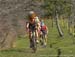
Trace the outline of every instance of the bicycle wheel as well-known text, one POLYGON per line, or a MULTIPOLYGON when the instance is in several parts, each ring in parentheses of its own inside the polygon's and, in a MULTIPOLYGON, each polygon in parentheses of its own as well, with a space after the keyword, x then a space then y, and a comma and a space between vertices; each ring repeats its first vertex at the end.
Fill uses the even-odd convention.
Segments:
POLYGON ((45 43, 46 43, 45 37, 45 33, 43 31, 41 37, 42 38, 41 43, 42 46, 45 47, 46 47, 45 43))
POLYGON ((32 49, 35 53, 36 52, 37 48, 36 38, 35 31, 33 31, 32 34, 32 49))

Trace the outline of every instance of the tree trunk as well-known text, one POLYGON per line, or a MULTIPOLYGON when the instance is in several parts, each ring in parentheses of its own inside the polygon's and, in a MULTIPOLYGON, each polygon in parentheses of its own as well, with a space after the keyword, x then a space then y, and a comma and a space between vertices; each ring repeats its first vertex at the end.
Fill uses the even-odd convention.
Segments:
POLYGON ((55 17, 57 29, 58 29, 59 36, 62 37, 63 35, 63 33, 60 27, 58 20, 58 15, 56 11, 56 17, 55 17))
POLYGON ((75 36, 75 0, 72 0, 72 8, 73 20, 73 36, 75 36))

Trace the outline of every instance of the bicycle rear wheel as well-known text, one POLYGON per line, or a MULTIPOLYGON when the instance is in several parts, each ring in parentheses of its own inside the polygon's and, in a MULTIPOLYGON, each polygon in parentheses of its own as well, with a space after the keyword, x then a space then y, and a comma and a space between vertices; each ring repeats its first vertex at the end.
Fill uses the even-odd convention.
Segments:
POLYGON ((45 34, 46 33, 42 32, 41 39, 41 45, 44 47, 46 47, 46 41, 45 34))

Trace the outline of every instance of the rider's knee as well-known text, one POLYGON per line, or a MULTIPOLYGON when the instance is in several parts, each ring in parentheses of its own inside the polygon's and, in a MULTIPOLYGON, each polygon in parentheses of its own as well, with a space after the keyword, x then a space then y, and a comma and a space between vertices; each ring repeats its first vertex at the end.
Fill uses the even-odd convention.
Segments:
POLYGON ((36 31, 36 37, 38 37, 38 31, 36 31))

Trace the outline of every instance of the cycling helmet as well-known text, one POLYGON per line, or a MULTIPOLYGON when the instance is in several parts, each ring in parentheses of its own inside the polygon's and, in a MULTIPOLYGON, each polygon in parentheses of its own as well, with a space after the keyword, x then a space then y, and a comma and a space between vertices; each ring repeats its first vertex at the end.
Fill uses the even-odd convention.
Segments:
POLYGON ((30 11, 29 14, 29 19, 35 19, 36 15, 37 14, 33 11, 30 11))
POLYGON ((30 15, 35 13, 33 12, 35 11, 30 11, 29 13, 30 15))

